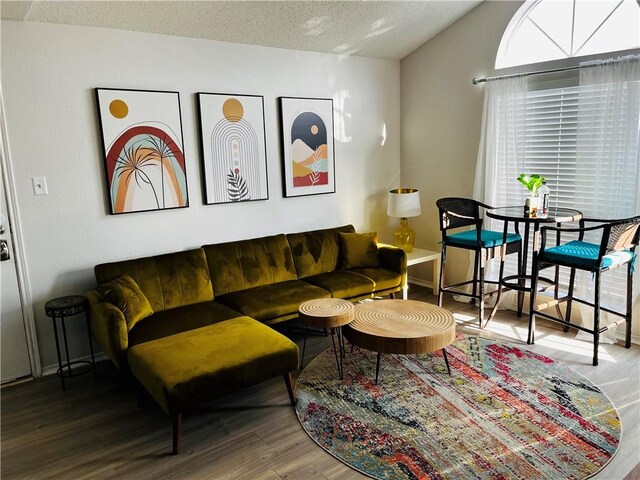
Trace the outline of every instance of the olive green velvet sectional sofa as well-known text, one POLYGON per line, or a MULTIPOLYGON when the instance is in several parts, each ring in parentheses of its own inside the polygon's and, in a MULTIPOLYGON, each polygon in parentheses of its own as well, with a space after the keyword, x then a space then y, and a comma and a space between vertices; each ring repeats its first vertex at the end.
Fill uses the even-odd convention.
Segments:
POLYGON ((333 297, 355 300, 400 292, 406 281, 406 255, 401 249, 376 245, 374 236, 356 233, 352 225, 341 227, 208 245, 192 250, 97 265, 94 272, 99 287, 87 293, 92 334, 99 345, 116 366, 131 373, 172 417, 174 422, 174 453, 177 453, 181 412, 189 406, 283 374, 293 403, 293 395, 288 373, 298 368, 298 348, 293 342, 267 326, 296 318, 299 304, 310 299, 333 297))

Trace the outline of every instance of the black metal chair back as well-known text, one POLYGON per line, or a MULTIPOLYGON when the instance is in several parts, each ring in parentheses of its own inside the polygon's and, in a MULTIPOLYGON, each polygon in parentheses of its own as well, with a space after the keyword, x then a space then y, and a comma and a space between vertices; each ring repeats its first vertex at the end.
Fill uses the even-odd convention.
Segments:
POLYGON ((443 233, 450 229, 454 229, 470 225, 477 226, 479 219, 481 225, 480 211, 480 207, 487 208, 492 208, 475 200, 456 197, 448 197, 437 200, 436 204, 439 210, 440 229, 443 233))
POLYGON ((612 222, 605 226, 605 233, 602 238, 607 238, 606 247, 606 253, 613 251, 617 251, 625 249, 631 250, 638 246, 640 234, 640 215, 634 217, 612 222))

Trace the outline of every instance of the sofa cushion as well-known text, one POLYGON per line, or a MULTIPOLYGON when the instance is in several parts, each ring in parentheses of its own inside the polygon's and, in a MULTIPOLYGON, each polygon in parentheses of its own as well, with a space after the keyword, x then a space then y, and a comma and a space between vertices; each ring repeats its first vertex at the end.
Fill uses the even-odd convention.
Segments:
POLYGON ((246 290, 230 293, 217 297, 218 301, 237 311, 261 321, 290 314, 296 313, 300 304, 308 300, 319 298, 328 298, 332 296, 328 291, 299 280, 292 280, 275 284, 252 288, 246 290))
POLYGON ((123 275, 127 275, 132 278, 149 301, 155 313, 167 309, 213 300, 213 290, 203 249, 196 249, 187 251, 142 258, 131 260, 97 265, 94 270, 95 276, 98 284, 103 284, 113 280, 123 275))
POLYGON ((374 292, 375 288, 375 284, 373 280, 367 277, 357 273, 344 270, 336 270, 336 271, 324 273, 317 275, 306 277, 304 281, 312 284, 329 291, 333 297, 346 299, 363 296, 374 292))
POLYGON ((401 274, 382 268, 356 268, 348 270, 350 271, 364 276, 372 280, 375 285, 375 292, 391 289, 398 288, 400 287, 402 278, 401 274))
POLYGON ((339 232, 352 233, 356 231, 352 225, 344 225, 344 226, 307 232, 288 234, 287 239, 290 244, 296 271, 299 278, 305 278, 311 276, 333 271, 339 268, 340 248, 338 237, 339 232))
POLYGON ((286 337, 267 326, 247 317, 240 317, 138 345, 129 349, 128 358, 132 373, 144 386, 166 412, 171 413, 180 411, 234 391, 298 369, 298 346, 286 337))
POLYGON ((248 289, 297 279, 290 247, 284 234, 261 238, 203 246, 216 296, 248 289))
POLYGON ((128 331, 132 329, 136 323, 154 313, 149 301, 132 278, 125 275, 99 286, 95 289, 101 297, 118 308, 124 315, 128 331))
POLYGON ((233 318, 241 317, 241 313, 235 311, 216 301, 210 301, 158 312, 139 323, 129 332, 129 346, 131 346, 202 327, 233 318))
POLYGON ((363 233, 348 233, 340 232, 338 236, 342 250, 342 263, 341 267, 346 269, 364 267, 379 267, 380 263, 378 257, 377 236, 377 232, 363 233))

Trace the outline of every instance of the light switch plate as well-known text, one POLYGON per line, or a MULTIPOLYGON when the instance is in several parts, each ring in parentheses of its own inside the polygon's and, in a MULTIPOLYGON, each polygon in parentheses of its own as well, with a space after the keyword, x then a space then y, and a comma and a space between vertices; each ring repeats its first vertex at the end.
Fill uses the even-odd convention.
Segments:
POLYGON ((32 177, 33 191, 35 195, 47 195, 48 193, 47 185, 46 181, 46 177, 42 176, 37 177, 32 177))

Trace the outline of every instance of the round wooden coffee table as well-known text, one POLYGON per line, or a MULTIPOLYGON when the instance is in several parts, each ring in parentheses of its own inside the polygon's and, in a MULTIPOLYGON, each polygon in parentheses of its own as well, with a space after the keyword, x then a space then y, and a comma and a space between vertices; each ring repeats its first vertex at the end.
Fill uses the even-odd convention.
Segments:
POLYGON ((354 307, 353 303, 347 300, 332 298, 324 298, 306 301, 299 306, 298 313, 299 318, 305 326, 305 335, 304 339, 301 363, 301 368, 304 368, 304 358, 307 336, 309 327, 314 327, 331 330, 331 335, 338 373, 341 380, 343 377, 343 368, 342 360, 344 356, 344 342, 341 327, 350 323, 354 317, 354 307), (339 353, 336 349, 336 345, 334 337, 334 330, 338 339, 338 347, 339 353))
POLYGON ((377 352, 376 379, 376 385, 378 381, 381 354, 417 354, 428 353, 442 349, 444 358, 449 374, 450 370, 445 347, 454 341, 456 328, 454 317, 450 312, 443 308, 423 302, 408 300, 378 300, 360 303, 355 306, 354 319, 345 329, 344 335, 353 345, 377 352))

